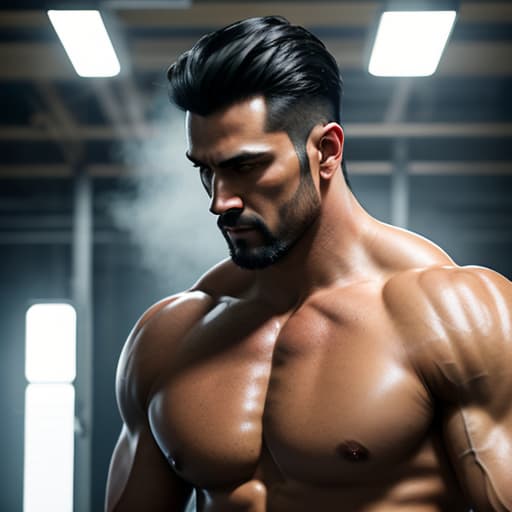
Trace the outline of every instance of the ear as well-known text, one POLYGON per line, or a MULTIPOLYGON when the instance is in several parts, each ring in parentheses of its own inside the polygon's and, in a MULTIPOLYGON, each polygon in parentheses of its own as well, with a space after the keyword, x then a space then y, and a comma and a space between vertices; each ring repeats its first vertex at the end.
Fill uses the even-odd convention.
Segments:
POLYGON ((318 140, 318 150, 320 154, 320 169, 319 167, 320 176, 324 179, 330 179, 340 168, 343 155, 344 137, 343 130, 339 124, 334 122, 332 122, 323 126, 323 131, 318 140))

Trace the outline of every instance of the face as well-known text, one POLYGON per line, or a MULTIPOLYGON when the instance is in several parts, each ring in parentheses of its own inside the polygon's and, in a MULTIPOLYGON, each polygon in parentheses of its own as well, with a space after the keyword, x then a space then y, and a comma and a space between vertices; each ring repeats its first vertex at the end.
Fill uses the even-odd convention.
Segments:
POLYGON ((211 200, 210 211, 218 216, 218 224, 228 244, 233 262, 244 268, 265 268, 282 258, 315 220, 320 213, 320 200, 309 169, 301 169, 294 146, 285 132, 265 133, 266 105, 263 98, 258 97, 234 105, 220 112, 206 117, 191 113, 187 114, 188 157, 198 169, 202 183, 211 200))

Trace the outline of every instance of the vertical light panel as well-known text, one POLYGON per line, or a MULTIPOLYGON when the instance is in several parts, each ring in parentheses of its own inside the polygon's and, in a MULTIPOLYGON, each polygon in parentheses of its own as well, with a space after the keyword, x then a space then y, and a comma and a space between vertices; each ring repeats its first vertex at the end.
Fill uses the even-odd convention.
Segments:
POLYGON ((23 508, 24 512, 73 512, 73 470, 74 448, 74 387, 70 384, 29 384, 26 389, 25 402, 25 440, 24 473, 23 508))
POLYGON ((54 382, 69 383, 73 381, 76 374, 76 311, 70 304, 60 303, 42 303, 31 306, 26 313, 26 352, 25 367, 26 379, 32 383, 54 382))
POLYGON ((26 315, 26 350, 25 373, 29 384, 26 389, 25 400, 25 438, 23 508, 24 512, 73 512, 74 448, 74 414, 75 392, 72 382, 76 374, 76 312, 70 304, 42 303, 30 307, 26 315))

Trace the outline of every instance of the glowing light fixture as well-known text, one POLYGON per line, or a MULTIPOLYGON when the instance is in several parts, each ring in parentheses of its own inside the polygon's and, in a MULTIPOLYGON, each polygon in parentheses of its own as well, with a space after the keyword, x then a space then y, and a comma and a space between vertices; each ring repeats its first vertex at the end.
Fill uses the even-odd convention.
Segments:
POLYGON ((39 303, 30 307, 26 314, 26 352, 25 371, 28 384, 25 395, 25 439, 24 462, 23 512, 38 512, 44 510, 55 512, 73 512, 74 438, 74 411, 75 391, 72 383, 76 373, 76 311, 70 304, 56 303, 39 303))
POLYGON ((74 387, 70 384, 29 384, 26 389, 25 398, 25 437, 23 503, 23 512, 51 511, 56 512, 72 512, 73 508, 74 433, 74 387))
POLYGON ((70 383, 74 380, 76 372, 76 311, 70 304, 62 303, 41 303, 31 306, 26 312, 26 347, 25 370, 27 380, 32 383, 56 382, 63 383, 70 383))
POLYGON ((77 74, 83 77, 109 77, 117 75, 120 71, 120 65, 114 49, 100 13, 96 10, 48 10, 48 16, 77 74))
POLYGON ((372 50, 368 69, 371 74, 377 76, 428 76, 433 74, 436 70, 456 18, 456 9, 436 10, 413 10, 414 2, 401 3, 406 6, 402 10, 392 9, 393 3, 382 13, 378 27, 374 45, 372 50))

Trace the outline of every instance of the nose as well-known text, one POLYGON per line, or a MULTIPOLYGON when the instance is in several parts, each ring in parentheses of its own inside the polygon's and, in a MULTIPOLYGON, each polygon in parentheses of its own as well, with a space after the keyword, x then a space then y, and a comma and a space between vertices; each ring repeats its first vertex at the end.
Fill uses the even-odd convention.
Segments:
POLYGON ((243 209, 243 202, 240 196, 233 192, 231 188, 226 181, 216 176, 212 188, 212 196, 209 211, 216 215, 220 215, 229 210, 236 209, 243 209))

